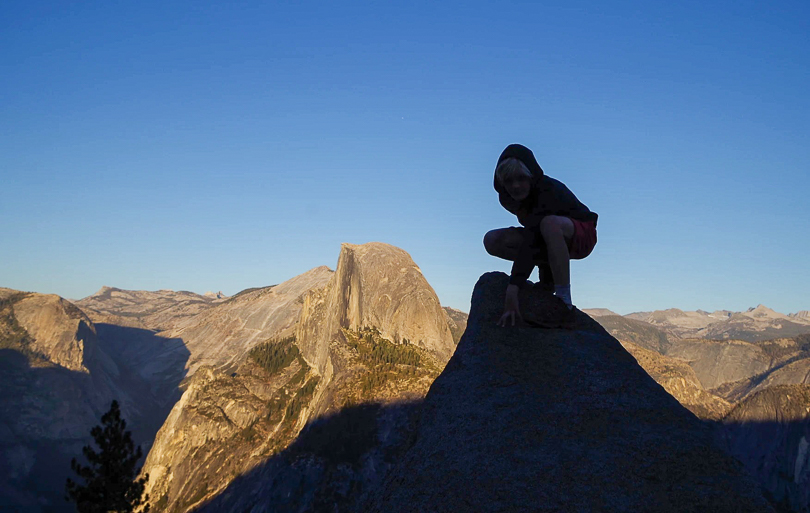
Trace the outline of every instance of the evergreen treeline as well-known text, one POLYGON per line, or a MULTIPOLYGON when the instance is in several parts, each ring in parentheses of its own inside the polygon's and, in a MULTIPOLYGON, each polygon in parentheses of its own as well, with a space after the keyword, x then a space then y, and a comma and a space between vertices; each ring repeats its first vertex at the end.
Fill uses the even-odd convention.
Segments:
POLYGON ((394 365, 400 364, 404 365, 419 366, 421 362, 421 357, 417 349, 410 345, 405 338, 401 344, 396 344, 382 337, 377 329, 365 327, 347 338, 349 345, 358 352, 361 362, 370 366, 375 366, 383 364, 394 365))
POLYGON ((422 358, 418 349, 411 345, 407 339, 403 339, 399 344, 384 338, 376 328, 364 327, 357 331, 346 331, 346 338, 349 346, 355 350, 361 362, 369 369, 360 379, 360 390, 364 397, 380 388, 389 381, 404 378, 414 377, 422 373, 422 358))
POLYGON ((309 379, 303 387, 299 389, 293 398, 287 406, 286 411, 286 419, 296 419, 302 408, 304 406, 309 402, 316 388, 320 378, 316 376, 309 379))
POLYGON ((288 366, 299 356, 299 352, 298 348, 295 344, 295 336, 278 339, 271 339, 253 348, 249 353, 249 357, 271 375, 288 366))

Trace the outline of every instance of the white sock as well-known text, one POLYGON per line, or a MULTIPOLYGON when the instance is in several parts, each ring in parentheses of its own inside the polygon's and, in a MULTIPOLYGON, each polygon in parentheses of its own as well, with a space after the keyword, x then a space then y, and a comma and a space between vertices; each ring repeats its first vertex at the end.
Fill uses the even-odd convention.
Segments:
POLYGON ((571 296, 570 284, 568 285, 555 285, 555 295, 561 299, 570 309, 573 307, 571 296))

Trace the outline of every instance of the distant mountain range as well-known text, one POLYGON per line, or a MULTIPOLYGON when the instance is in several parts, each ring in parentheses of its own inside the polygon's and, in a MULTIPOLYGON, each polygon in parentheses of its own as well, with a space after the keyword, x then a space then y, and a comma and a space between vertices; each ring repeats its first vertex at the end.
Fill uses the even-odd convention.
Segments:
MULTIPOLYGON (((657 327, 669 334, 682 338, 729 339, 744 340, 751 342, 783 337, 790 337, 810 332, 810 313, 806 310, 786 315, 775 311, 763 305, 759 305, 744 312, 734 312, 726 310, 711 312, 701 311, 684 311, 677 309, 672 309, 633 313, 623 316, 628 319, 641 321, 657 327)), ((594 318, 619 315, 609 310, 596 308, 584 310, 594 318)))

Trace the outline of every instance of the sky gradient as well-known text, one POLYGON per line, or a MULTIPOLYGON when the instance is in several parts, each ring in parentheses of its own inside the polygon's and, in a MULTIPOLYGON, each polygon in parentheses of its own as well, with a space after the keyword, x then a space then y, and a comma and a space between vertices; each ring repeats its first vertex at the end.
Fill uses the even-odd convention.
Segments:
POLYGON ((619 313, 667 308, 743 310, 761 303, 784 313, 810 309, 810 206, 810 4, 806 2, 561 2, 366 3, 352 2, 9 2, 0 5, 0 270, 0 286, 81 298, 105 285, 128 289, 221 290, 229 295, 245 288, 278 283, 319 265, 335 267, 341 243, 388 242, 409 252, 445 305, 468 311, 471 290, 482 272, 509 269, 511 265, 486 254, 481 241, 486 230, 516 224, 516 218, 501 208, 491 184, 495 162, 503 147, 515 141, 531 147, 547 174, 562 181, 599 216, 598 244, 588 259, 572 262, 572 296, 577 307, 607 307, 619 313))

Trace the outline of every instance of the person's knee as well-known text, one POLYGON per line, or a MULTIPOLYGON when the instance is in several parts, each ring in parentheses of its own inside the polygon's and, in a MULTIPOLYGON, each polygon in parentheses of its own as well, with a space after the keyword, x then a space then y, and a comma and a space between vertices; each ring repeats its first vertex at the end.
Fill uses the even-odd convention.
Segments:
POLYGON ((485 234, 483 241, 484 246, 487 252, 492 255, 496 255, 500 246, 500 238, 498 230, 491 230, 485 234))
POLYGON ((540 231, 546 241, 551 237, 558 237, 563 236, 563 231, 558 220, 556 216, 546 216, 541 220, 540 225, 540 231))

